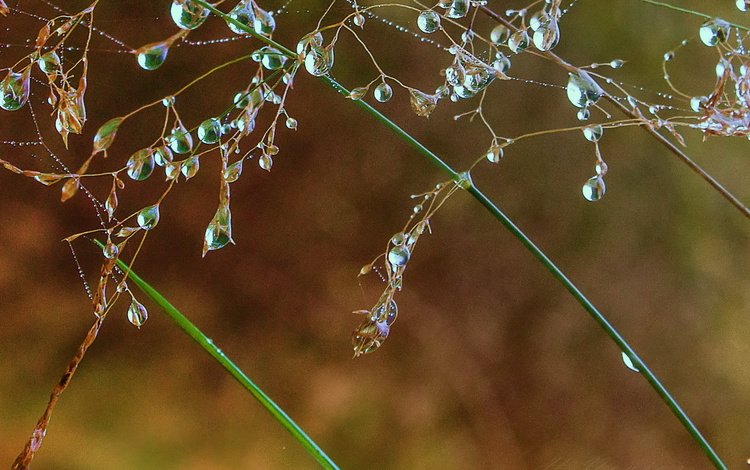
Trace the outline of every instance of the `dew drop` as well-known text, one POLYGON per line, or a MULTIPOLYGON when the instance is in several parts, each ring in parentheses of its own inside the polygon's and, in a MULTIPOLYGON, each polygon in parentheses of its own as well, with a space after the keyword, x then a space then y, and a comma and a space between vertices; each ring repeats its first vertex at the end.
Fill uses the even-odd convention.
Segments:
POLYGON ((153 150, 150 148, 144 148, 132 154, 126 164, 128 176, 133 180, 140 181, 147 179, 152 173, 155 166, 155 162, 153 156, 153 150))
POLYGON ((169 51, 170 40, 151 44, 142 47, 136 50, 137 57, 137 61, 140 67, 146 70, 155 70, 162 66, 166 59, 169 51))
POLYGON ((222 129, 221 122, 216 118, 209 118, 202 122, 197 129, 197 135, 200 141, 206 144, 214 144, 219 141, 222 133, 222 129))
POLYGON ((204 237, 203 256, 209 251, 221 249, 232 241, 231 236, 231 213, 228 206, 222 205, 218 209, 213 218, 206 228, 204 237))
POLYGON ((191 134, 180 124, 172 130, 169 136, 165 139, 170 148, 174 153, 183 154, 190 152, 193 147, 193 140, 191 134))
POLYGON ((154 154, 154 158, 155 164, 160 166, 164 166, 173 160, 173 155, 169 147, 162 146, 155 149, 154 154))
POLYGON ((127 312, 127 316, 130 323, 139 328, 147 321, 148 317, 148 313, 146 307, 140 303, 133 297, 127 312))
POLYGON ((632 371, 638 373, 640 372, 631 359, 625 352, 621 353, 622 360, 625 366, 632 371))
POLYGON ((736 0, 736 6, 739 11, 746 12, 750 10, 750 0, 736 0))
POLYGON ((376 100, 382 103, 386 102, 390 100, 393 94, 392 88, 388 83, 382 82, 375 88, 373 94, 376 100))
POLYGON ((530 44, 530 39, 528 34, 525 30, 517 31, 510 36, 507 43, 511 51, 517 54, 527 49, 530 44))
POLYGON ((469 7, 469 0, 452 0, 449 5, 448 10, 446 13, 446 17, 453 19, 463 18, 467 15, 469 7))
POLYGON ((302 38, 298 43, 296 49, 297 53, 301 55, 305 55, 310 47, 314 46, 321 47, 323 44, 324 39, 322 34, 319 32, 313 32, 315 33, 310 33, 302 37, 302 38))
POLYGON ((404 244, 406 240, 406 235, 402 232, 398 232, 392 236, 390 242, 395 246, 400 246, 404 244))
POLYGON ((504 25, 496 25, 491 31, 490 35, 490 39, 493 44, 498 45, 505 43, 509 38, 511 33, 509 28, 504 25))
POLYGON ((579 110, 577 113, 577 119, 580 121, 587 121, 590 117, 590 110, 587 108, 586 108, 579 110))
POLYGON ((270 36, 274 31, 276 27, 276 23, 273 14, 267 11, 258 8, 253 24, 253 27, 256 33, 262 35, 266 36, 270 36))
POLYGON ((263 170, 270 171, 272 167, 273 163, 272 157, 270 155, 264 154, 262 155, 261 155, 258 161, 260 166, 263 170))
POLYGON ((569 101, 575 106, 579 108, 585 108, 599 100, 604 93, 597 83, 593 80, 587 72, 580 70, 578 72, 569 74, 569 80, 566 89, 569 101))
POLYGON ((365 18, 361 13, 357 12, 354 16, 353 19, 353 23, 357 26, 361 28, 364 26, 365 22, 365 18))
POLYGON ((306 70, 313 76, 320 76, 327 75, 332 69, 334 62, 334 56, 333 49, 320 46, 312 46, 306 55, 304 61, 306 70))
POLYGON ((174 22, 180 29, 191 30, 195 29, 205 22, 209 14, 209 10, 204 8, 191 0, 173 0, 170 10, 171 16, 174 22))
POLYGON ((243 168, 243 160, 238 160, 238 161, 230 165, 225 169, 223 174, 224 180, 228 183, 232 183, 238 180, 241 175, 243 168))
POLYGON ((97 153, 105 150, 111 146, 115 138, 117 130, 123 121, 123 117, 116 117, 108 121, 99 128, 93 139, 93 153, 97 153))
POLYGON ((709 20, 702 24, 699 30, 699 36, 701 41, 708 46, 715 46, 726 41, 729 35, 730 29, 730 25, 726 22, 716 17, 715 19, 709 20))
POLYGON ((597 175, 598 176, 591 177, 582 187, 582 193, 585 199, 591 202, 599 201, 604 195, 606 191, 606 188, 604 180, 601 176, 597 175))
POLYGON ((390 249, 388 253, 388 261, 393 269, 395 270, 402 267, 406 265, 409 260, 410 256, 410 249, 403 245, 397 245, 390 249))
POLYGON ((708 98, 704 96, 693 96, 690 101, 690 105, 691 109, 695 112, 700 112, 705 109, 705 107, 708 101, 708 98))
MULTIPOLYGON (((229 17, 249 29, 253 30, 254 28, 255 14, 253 8, 252 2, 248 0, 241 0, 228 14, 229 17)), ((231 31, 237 34, 249 34, 246 30, 241 28, 232 22, 227 21, 227 25, 231 31)))
POLYGON ((410 88, 410 103, 413 111, 420 117, 428 117, 434 110, 437 105, 438 99, 437 95, 429 95, 416 89, 410 88))
POLYGON ((181 166, 180 170, 187 181, 196 175, 200 168, 200 159, 196 156, 192 156, 184 161, 181 166))
POLYGON ((585 138, 591 142, 595 142, 599 141, 603 134, 604 130, 602 126, 597 124, 583 128, 582 132, 585 138))
POLYGON ((440 15, 436 12, 431 10, 427 10, 420 13, 417 19, 417 24, 419 29, 423 32, 429 34, 433 33, 440 28, 440 15))
POLYGON ((294 130, 296 130, 298 126, 298 123, 296 119, 288 116, 285 122, 285 126, 289 129, 294 130))
POLYGON ((14 111, 20 109, 28 100, 30 92, 30 68, 26 68, 22 73, 16 73, 11 70, 0 83, 0 108, 9 111, 14 111))
POLYGON ((58 73, 60 70, 60 59, 56 51, 49 51, 41 56, 37 61, 37 65, 39 66, 40 70, 46 74, 51 75, 58 73))
POLYGON ((104 246, 102 250, 105 258, 110 259, 116 259, 119 254, 119 250, 118 246, 109 240, 104 246))
POLYGON ((537 29, 535 31, 533 35, 532 40, 536 48, 541 51, 548 51, 554 48, 559 43, 560 37, 559 29, 556 22, 551 22, 545 24, 537 29))
POLYGON ((265 46, 259 50, 261 57, 261 63, 266 69, 271 70, 277 70, 283 67, 286 62, 287 57, 283 54, 277 49, 269 46, 265 46))
POLYGON ((140 228, 147 231, 152 229, 158 224, 160 216, 159 208, 158 204, 149 206, 142 209, 138 212, 137 219, 137 223, 140 228))

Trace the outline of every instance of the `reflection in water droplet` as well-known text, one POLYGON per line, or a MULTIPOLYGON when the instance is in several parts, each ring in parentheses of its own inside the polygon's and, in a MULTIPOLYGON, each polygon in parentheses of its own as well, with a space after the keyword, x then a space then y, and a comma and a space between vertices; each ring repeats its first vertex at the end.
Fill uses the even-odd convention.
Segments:
POLYGON ((142 47, 136 50, 137 57, 137 61, 140 67, 146 70, 157 70, 165 61, 169 51, 169 43, 172 41, 165 41, 158 43, 150 44, 142 47))
POLYGON ((507 41, 511 34, 510 29, 503 25, 496 25, 492 30, 490 34, 490 41, 496 45, 504 44, 507 41))
POLYGON ((639 373, 640 372, 631 359, 625 352, 621 353, 622 360, 626 367, 631 370, 637 373, 639 373))
POLYGON ((160 216, 159 208, 158 204, 150 206, 141 209, 137 216, 137 223, 141 229, 146 230, 151 230, 158 224, 160 216))
MULTIPOLYGON (((253 8, 252 2, 248 0, 241 0, 228 14, 229 17, 246 27, 250 29, 254 29, 255 14, 253 8)), ((237 34, 248 34, 247 32, 233 23, 227 20, 227 24, 231 31, 237 34)))
POLYGON ((200 141, 206 144, 213 144, 219 141, 222 133, 222 129, 221 122, 216 118, 209 118, 200 124, 197 130, 197 134, 200 141))
POLYGON ((704 44, 708 46, 715 46, 726 41, 730 32, 730 26, 726 21, 716 18, 715 19, 709 20, 702 24, 699 30, 699 37, 704 44))
POLYGON ((147 179, 153 172, 155 165, 153 154, 153 150, 150 148, 144 148, 132 154, 126 164, 128 176, 133 180, 140 181, 147 179))
POLYGON ((209 251, 221 249, 231 241, 231 213, 228 206, 222 204, 205 230, 203 250, 203 257, 209 251))
POLYGON ((9 71, 5 78, 0 82, 0 108, 9 111, 14 111, 20 109, 28 100, 30 92, 30 67, 20 73, 9 71))
POLYGON ((173 0, 170 10, 171 17, 176 25, 182 29, 191 30, 200 26, 207 18, 209 14, 209 10, 204 8, 191 0, 173 0))
POLYGON ((180 124, 172 130, 171 134, 165 139, 170 148, 174 153, 183 154, 190 152, 193 147, 193 140, 191 134, 180 124))
POLYGON ((440 28, 440 18, 439 14, 431 10, 427 10, 420 13, 417 19, 417 24, 419 29, 423 32, 428 34, 432 33, 436 31, 440 28))
POLYGON ((595 142, 599 141, 603 134, 604 129, 601 125, 597 124, 592 126, 585 127, 582 131, 585 138, 591 142, 595 142))
POLYGON ((312 46, 306 55, 304 61, 306 70, 313 76, 322 76, 328 74, 332 69, 334 61, 334 53, 332 48, 327 48, 320 46, 312 46))
POLYGON ((56 51, 49 51, 41 56, 37 61, 37 64, 43 73, 50 75, 58 73, 60 69, 60 59, 56 51))
POLYGON ((585 108, 599 100, 604 93, 597 83, 591 77, 587 72, 579 69, 578 73, 570 73, 568 83, 566 89, 569 101, 575 106, 579 108, 585 108))
POLYGON ((582 187, 582 193, 585 199, 589 201, 594 202, 600 200, 604 195, 606 191, 606 186, 604 180, 601 176, 597 175, 598 176, 591 177, 582 187))
POLYGON ((386 102, 390 100, 393 94, 391 86, 384 82, 378 85, 374 90, 373 94, 376 100, 380 102, 386 102))
POLYGON ((406 246, 400 245, 392 247, 388 254, 388 261, 393 269, 395 270, 406 265, 409 260, 410 256, 410 250, 406 246))
POLYGON ((147 321, 148 317, 148 313, 146 308, 133 297, 127 312, 127 316, 130 323, 139 328, 147 321))
POLYGON ((196 175, 199 170, 200 166, 200 159, 196 156, 192 156, 184 161, 181 166, 181 172, 187 181, 188 180, 196 175))

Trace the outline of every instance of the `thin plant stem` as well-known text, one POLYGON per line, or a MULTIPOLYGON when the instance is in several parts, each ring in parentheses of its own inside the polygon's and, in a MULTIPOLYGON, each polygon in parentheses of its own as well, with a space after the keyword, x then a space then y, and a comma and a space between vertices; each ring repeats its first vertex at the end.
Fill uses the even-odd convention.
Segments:
MULTIPOLYGON (((124 262, 118 259, 117 264, 119 268, 128 274, 128 279, 134 283, 139 289, 156 303, 191 339, 197 343, 207 352, 249 392, 307 451, 324 469, 339 469, 335 463, 304 431, 301 427, 297 424, 267 395, 205 334, 159 292, 140 277, 124 262)), ((95 242, 98 246, 103 247, 102 243, 97 240, 95 242)))
MULTIPOLYGON (((713 19, 716 17, 710 15, 686 8, 655 0, 638 0, 640 1, 649 4, 677 11, 706 19, 713 19)), ((746 31, 750 31, 750 28, 745 26, 730 22, 725 22, 728 24, 739 29, 746 31)))
MULTIPOLYGON (((496 220, 503 224, 524 246, 566 289, 628 357, 701 448, 715 467, 723 470, 727 467, 676 400, 662 383, 624 338, 598 309, 552 261, 549 257, 526 236, 499 207, 478 189, 465 174, 460 174, 424 145, 379 111, 363 100, 354 100, 354 103, 392 131, 400 138, 408 143, 433 164, 451 177, 488 210, 496 220)), ((224 13, 202 0, 193 0, 197 3, 209 9, 223 19, 232 23, 264 42, 290 54, 289 58, 296 58, 296 54, 267 37, 259 35, 253 30, 230 18, 224 13)), ((343 96, 349 96, 350 91, 330 77, 322 76, 322 80, 343 96)))

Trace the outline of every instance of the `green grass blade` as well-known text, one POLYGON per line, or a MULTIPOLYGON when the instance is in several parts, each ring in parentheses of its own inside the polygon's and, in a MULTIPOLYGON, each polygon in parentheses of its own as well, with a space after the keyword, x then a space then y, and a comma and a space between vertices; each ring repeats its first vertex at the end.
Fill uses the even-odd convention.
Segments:
MULTIPOLYGON (((251 394, 308 452, 324 469, 338 469, 338 467, 330 457, 268 396, 206 335, 160 293, 140 277, 126 264, 122 260, 117 260, 118 267, 128 274, 128 279, 134 284, 166 313, 187 335, 207 352, 251 394)), ((96 240, 96 245, 103 246, 100 242, 96 240)))

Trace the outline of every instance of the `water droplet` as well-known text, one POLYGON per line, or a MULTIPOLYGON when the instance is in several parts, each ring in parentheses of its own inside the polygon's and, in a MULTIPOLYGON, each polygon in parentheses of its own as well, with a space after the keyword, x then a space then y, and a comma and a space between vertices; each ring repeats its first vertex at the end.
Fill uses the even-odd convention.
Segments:
POLYGON ((512 64, 509 58, 502 53, 498 53, 496 56, 496 60, 492 62, 492 67, 497 71, 503 74, 509 70, 512 64))
POLYGON ((410 256, 410 249, 403 245, 397 245, 390 249, 388 253, 388 261, 393 269, 396 270, 406 265, 409 260, 410 256))
POLYGON ((705 107, 708 101, 708 98, 704 96, 693 96, 690 101, 690 105, 691 109, 695 112, 700 112, 705 109, 705 107))
POLYGON ((272 157, 270 155, 264 154, 262 155, 261 155, 258 161, 261 168, 267 171, 270 171, 272 167, 273 163, 272 157))
POLYGON ((353 19, 353 23, 357 26, 361 28, 363 28, 363 27, 365 23, 365 18, 361 13, 357 12, 354 16, 353 19))
POLYGON ((428 34, 432 33, 436 31, 440 28, 440 15, 434 11, 430 10, 427 10, 420 13, 417 19, 417 24, 419 29, 423 32, 428 34))
POLYGON ((276 27, 276 23, 273 14, 267 11, 258 8, 253 25, 254 29, 256 33, 261 35, 270 36, 274 31, 276 27))
POLYGON ((123 117, 116 117, 108 121, 99 128, 93 139, 93 153, 95 154, 105 150, 111 146, 115 138, 117 130, 123 121, 123 117))
POLYGON ((446 13, 446 17, 454 19, 462 18, 466 16, 468 12, 469 6, 469 0, 452 0, 449 5, 448 10, 446 13))
POLYGON ((375 88, 373 94, 376 100, 380 102, 386 102, 390 100, 393 94, 392 88, 388 83, 382 82, 375 88))
POLYGON ((551 22, 551 18, 549 16, 544 10, 540 10, 535 13, 530 17, 529 22, 529 26, 532 31, 536 31, 543 27, 551 22))
POLYGON ((614 69, 618 69, 622 67, 624 65, 625 61, 621 59, 613 59, 609 64, 610 67, 614 69))
POLYGON ((37 64, 41 70, 43 72, 48 75, 53 75, 58 73, 60 69, 60 59, 56 51, 49 51, 43 55, 37 60, 37 64))
POLYGON ((193 147, 193 140, 191 134, 180 124, 172 130, 169 136, 166 137, 166 142, 174 153, 183 154, 190 152, 193 147))
POLYGON ((167 162, 164 166, 165 173, 167 181, 174 180, 179 176, 181 164, 176 162, 167 162))
POLYGON ((30 67, 19 73, 9 71, 5 78, 0 83, 0 108, 9 111, 14 111, 20 109, 28 100, 30 92, 30 67))
POLYGON ((222 134, 222 129, 221 122, 216 118, 209 118, 202 122, 197 129, 197 134, 200 141, 206 144, 214 144, 218 142, 222 134))
POLYGON ((384 323, 388 326, 392 325, 395 321, 398 315, 398 306, 394 299, 391 298, 387 303, 379 303, 373 310, 371 314, 371 319, 376 322, 380 323, 384 323))
POLYGON ((356 87, 351 90, 347 97, 352 100, 359 100, 363 98, 366 94, 369 88, 365 87, 356 87))
POLYGON ((726 41, 730 32, 730 25, 726 22, 716 17, 715 19, 709 20, 702 24, 699 30, 699 35, 702 42, 708 46, 715 46, 726 41))
POLYGON ((640 372, 631 359, 625 352, 621 353, 622 360, 626 367, 631 370, 637 373, 639 373, 640 372))
POLYGON ((173 0, 170 10, 171 17, 176 25, 180 28, 186 30, 193 30, 200 26, 207 18, 209 14, 209 10, 204 8, 191 0, 173 0))
POLYGON ((568 83, 566 89, 569 101, 575 106, 579 108, 585 108, 599 100, 604 92, 588 73, 580 69, 577 73, 570 73, 568 83))
POLYGON ((119 247, 110 240, 109 239, 102 249, 105 258, 110 259, 116 259, 119 254, 119 247))
POLYGON ((601 176, 597 175, 598 176, 591 177, 582 187, 582 193, 585 199, 591 202, 599 201, 604 195, 606 191, 606 188, 604 180, 601 176))
POLYGON ((147 321, 148 317, 148 313, 146 307, 141 304, 133 297, 127 312, 127 316, 130 323, 139 328, 147 321))
POLYGON ((310 47, 314 46, 321 47, 323 44, 324 39, 322 34, 316 31, 316 32, 307 34, 299 41, 297 45, 296 50, 299 55, 305 55, 310 47))
POLYGON ((282 68, 286 62, 287 57, 283 54, 277 49, 269 46, 264 46, 258 51, 261 55, 261 62, 264 67, 269 70, 276 70, 282 68))
POLYGON ((166 108, 170 108, 174 106, 176 100, 176 96, 167 96, 162 99, 162 105, 166 108))
POLYGON ((395 246, 400 246, 404 244, 406 240, 406 236, 403 232, 399 232, 399 233, 394 234, 391 238, 390 242, 395 246))
POLYGON ((313 76, 320 76, 327 75, 332 69, 334 62, 334 56, 333 49, 319 46, 312 46, 306 55, 304 61, 306 70, 313 76))
POLYGON ((291 117, 287 117, 285 124, 287 128, 292 130, 296 130, 298 126, 298 124, 297 120, 291 117))
POLYGON ((152 229, 158 224, 160 216, 159 208, 158 204, 150 206, 141 209, 137 216, 137 223, 140 228, 147 231, 152 229))
POLYGON ((486 155, 487 160, 493 163, 498 163, 504 154, 503 148, 497 144, 493 144, 487 152, 486 155))
POLYGON ((153 154, 153 150, 150 148, 144 148, 132 154, 126 164, 128 176, 133 180, 140 181, 147 179, 153 172, 155 165, 153 154))
POLYGON ((739 11, 746 12, 750 10, 750 0, 736 0, 736 6, 739 11))
POLYGON ((493 44, 498 45, 505 43, 509 38, 511 34, 511 30, 504 25, 496 25, 492 30, 490 34, 490 39, 493 44))
MULTIPOLYGON (((255 14, 253 8, 252 2, 248 0, 242 0, 228 13, 228 17, 243 25, 249 29, 254 29, 255 14)), ((231 31, 237 34, 248 34, 248 32, 233 23, 227 20, 227 24, 231 31)))
POLYGON ((239 160, 232 164, 227 167, 223 174, 224 180, 228 183, 232 183, 238 180, 242 172, 243 168, 243 160, 239 160))
POLYGON ((164 63, 167 57, 172 39, 165 41, 151 44, 143 46, 135 51, 137 55, 137 61, 140 67, 146 70, 156 70, 164 63))
POLYGON ((216 213, 206 229, 204 237, 203 256, 209 251, 221 249, 232 241, 231 236, 231 213, 229 207, 223 205, 218 208, 216 213))
POLYGON ((530 44, 530 39, 528 34, 525 30, 517 31, 510 36, 507 43, 511 51, 517 54, 527 49, 530 44))
POLYGON ((467 190, 472 187, 473 183, 470 173, 468 171, 464 171, 457 175, 455 182, 461 189, 467 190))
POLYGON ((173 155, 169 147, 163 146, 156 148, 154 154, 154 160, 157 165, 161 166, 165 166, 169 162, 173 161, 173 155))
POLYGON ((410 96, 410 102, 412 109, 418 116, 427 117, 432 113, 437 105, 438 99, 437 95, 429 95, 416 89, 409 88, 410 96))
POLYGON ((533 35, 532 40, 536 48, 541 51, 548 51, 554 48, 559 42, 560 38, 560 34, 558 26, 556 22, 549 22, 538 28, 533 35))
POLYGON ((590 110, 587 108, 586 108, 579 110, 577 113, 577 119, 580 121, 587 121, 590 117, 590 110))
POLYGON ((200 159, 196 156, 192 156, 184 161, 181 166, 180 170, 186 180, 188 180, 196 175, 199 170, 200 166, 200 159))
POLYGON ((599 141, 603 134, 604 130, 602 126, 597 124, 583 128, 582 132, 585 138, 591 142, 595 142, 599 141))

